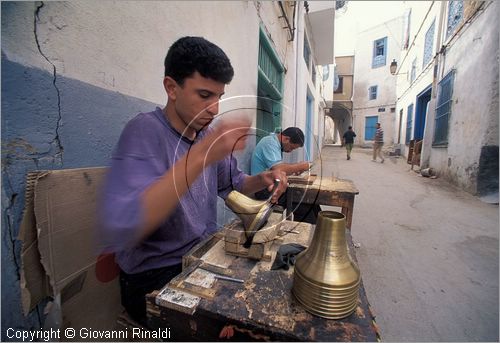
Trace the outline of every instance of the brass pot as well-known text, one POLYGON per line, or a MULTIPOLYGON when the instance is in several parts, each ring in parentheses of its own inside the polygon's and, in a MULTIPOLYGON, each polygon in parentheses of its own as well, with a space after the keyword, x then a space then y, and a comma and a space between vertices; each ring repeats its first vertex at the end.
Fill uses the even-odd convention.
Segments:
POLYGON ((356 309, 360 282, 360 273, 359 269, 350 256, 345 233, 345 216, 339 212, 329 211, 321 211, 318 216, 316 226, 312 240, 308 248, 298 255, 295 262, 294 279, 292 293, 298 302, 309 312, 318 316, 330 319, 340 319, 348 316, 356 309))

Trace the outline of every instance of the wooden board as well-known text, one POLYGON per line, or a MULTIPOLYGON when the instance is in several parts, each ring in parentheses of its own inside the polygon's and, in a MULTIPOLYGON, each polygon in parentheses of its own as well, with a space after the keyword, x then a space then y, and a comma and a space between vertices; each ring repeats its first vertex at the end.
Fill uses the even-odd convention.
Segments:
POLYGON ((316 180, 317 176, 316 174, 305 174, 301 175, 295 176, 292 175, 288 176, 288 182, 291 184, 302 184, 309 185, 313 183, 316 180))

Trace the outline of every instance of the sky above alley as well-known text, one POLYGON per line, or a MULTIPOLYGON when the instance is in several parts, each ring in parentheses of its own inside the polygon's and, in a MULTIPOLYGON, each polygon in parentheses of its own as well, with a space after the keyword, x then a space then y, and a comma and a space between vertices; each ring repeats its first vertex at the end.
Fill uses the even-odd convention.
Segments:
POLYGON ((353 55, 355 46, 357 33, 377 25, 404 14, 405 1, 348 1, 345 9, 338 9, 335 20, 335 55, 340 56, 353 55))

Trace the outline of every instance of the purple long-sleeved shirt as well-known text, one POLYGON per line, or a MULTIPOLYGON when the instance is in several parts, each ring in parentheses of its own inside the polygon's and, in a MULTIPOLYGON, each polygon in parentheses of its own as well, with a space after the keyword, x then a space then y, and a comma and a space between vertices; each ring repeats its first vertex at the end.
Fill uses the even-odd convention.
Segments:
MULTIPOLYGON (((219 228, 216 222, 217 204, 217 196, 225 197, 233 188, 240 192, 245 175, 237 166, 236 161, 232 156, 206 167, 200 175, 193 183, 187 193, 183 195, 174 211, 153 234, 141 242, 137 243, 140 233, 138 228, 142 222, 144 214, 141 204, 141 197, 146 188, 162 176, 179 159, 187 153, 192 144, 196 144, 207 132, 201 132, 194 142, 182 136, 170 124, 159 107, 153 112, 139 114, 128 122, 121 135, 117 146, 112 156, 112 163, 105 182, 99 214, 100 237, 106 251, 116 251, 116 259, 121 269, 128 273, 136 273, 147 270, 181 263, 182 256, 193 246, 219 228)), ((178 197, 176 190, 172 189, 165 197, 178 197)))

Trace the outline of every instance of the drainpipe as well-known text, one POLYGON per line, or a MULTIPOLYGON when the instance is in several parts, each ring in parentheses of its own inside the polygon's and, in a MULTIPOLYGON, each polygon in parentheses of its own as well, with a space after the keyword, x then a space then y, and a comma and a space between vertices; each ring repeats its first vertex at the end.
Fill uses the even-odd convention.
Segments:
POLYGON ((302 6, 300 6, 301 2, 297 2, 296 7, 297 5, 297 15, 296 19, 297 23, 296 25, 297 31, 297 38, 295 44, 296 50, 295 48, 296 53, 295 60, 295 93, 294 116, 294 125, 296 128, 297 124, 298 101, 299 70, 298 70, 300 54, 299 53, 299 43, 301 36, 300 34, 301 30, 300 24, 300 20, 302 13, 301 8, 302 10, 302 6))
POLYGON ((446 7, 448 2, 442 0, 440 8, 439 22, 437 36, 437 42, 436 47, 437 51, 434 57, 433 75, 431 95, 431 99, 428 104, 428 108, 426 122, 424 130, 424 139, 422 147, 421 160, 421 169, 428 168, 430 163, 430 158, 432 147, 432 133, 434 128, 435 110, 435 104, 437 100, 437 91, 438 77, 440 66, 440 58, 443 51, 442 47, 443 37, 443 29, 446 22, 445 13, 446 15, 446 7), (431 124, 429 119, 432 119, 431 124))

